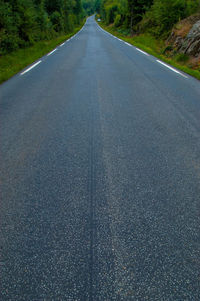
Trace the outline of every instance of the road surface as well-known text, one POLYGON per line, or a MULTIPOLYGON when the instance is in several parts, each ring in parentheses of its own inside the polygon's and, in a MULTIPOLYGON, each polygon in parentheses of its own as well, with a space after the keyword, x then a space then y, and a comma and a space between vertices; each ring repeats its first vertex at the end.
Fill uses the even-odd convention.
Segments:
POLYGON ((77 35, 0 86, 1 195, 0 214, 0 284, 0 301, 55 301, 62 300, 71 301, 156 300, 169 301, 200 300, 200 82, 195 79, 165 65, 153 57, 103 31, 90 16, 83 28, 77 35))

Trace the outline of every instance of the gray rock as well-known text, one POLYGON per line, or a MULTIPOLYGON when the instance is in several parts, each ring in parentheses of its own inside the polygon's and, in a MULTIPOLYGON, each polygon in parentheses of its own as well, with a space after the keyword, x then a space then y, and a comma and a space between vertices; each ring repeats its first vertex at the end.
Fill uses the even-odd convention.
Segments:
POLYGON ((196 56, 200 55, 200 20, 194 24, 192 28, 189 32, 185 39, 183 40, 182 45, 179 49, 180 49, 180 52, 184 53, 189 55, 196 56))
POLYGON ((175 40, 174 45, 177 49, 178 50, 182 47, 183 39, 181 36, 177 36, 175 40))

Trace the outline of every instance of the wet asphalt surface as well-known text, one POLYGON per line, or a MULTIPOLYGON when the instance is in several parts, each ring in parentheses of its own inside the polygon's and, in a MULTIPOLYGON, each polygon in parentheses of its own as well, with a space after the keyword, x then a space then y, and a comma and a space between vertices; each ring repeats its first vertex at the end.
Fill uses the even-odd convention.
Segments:
POLYGON ((82 31, 51 55, 43 57, 40 64, 23 75, 19 74, 0 86, 0 156, 1 166, 0 239, 0 301, 47 301, 52 300, 81 301, 146 300, 173 301, 200 300, 200 82, 190 77, 185 78, 157 63, 154 57, 145 55, 102 31, 91 16, 87 21, 82 31))

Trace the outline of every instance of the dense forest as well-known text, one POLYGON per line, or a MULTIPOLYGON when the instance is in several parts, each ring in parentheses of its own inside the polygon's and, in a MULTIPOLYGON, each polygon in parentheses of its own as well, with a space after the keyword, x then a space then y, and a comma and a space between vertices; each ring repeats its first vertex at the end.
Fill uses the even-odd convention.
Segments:
POLYGON ((82 4, 85 14, 89 16, 95 13, 100 13, 101 2, 102 4, 101 0, 82 0, 82 4))
POLYGON ((73 31, 74 27, 78 25, 83 17, 83 13, 81 0, 0 0, 0 54, 4 54, 20 48, 29 46, 40 40, 51 39, 64 33, 71 32, 73 31))
POLYGON ((167 35, 175 23, 188 16, 198 11, 200 4, 200 0, 102 0, 100 7, 100 13, 101 17, 107 25, 113 23, 115 27, 123 27, 127 29, 132 33, 136 32, 148 31, 156 36, 162 36, 167 35))
POLYGON ((175 23, 188 16, 198 11, 200 4, 200 0, 81 0, 0 0, 0 55, 10 52, 17 49, 29 46, 40 40, 51 39, 65 33, 72 32, 75 26, 79 25, 85 15, 90 15, 95 13, 99 14, 106 25, 112 24, 116 27, 124 28, 128 33, 149 32, 158 37, 166 37, 175 23))

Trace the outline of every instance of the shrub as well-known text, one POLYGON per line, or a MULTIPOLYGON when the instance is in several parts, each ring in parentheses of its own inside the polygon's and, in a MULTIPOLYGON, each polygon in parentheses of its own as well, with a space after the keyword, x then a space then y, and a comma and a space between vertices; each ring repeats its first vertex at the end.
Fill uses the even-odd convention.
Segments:
POLYGON ((112 4, 107 7, 106 8, 106 23, 107 25, 113 23, 115 19, 115 16, 118 10, 118 8, 116 4, 112 4))
POLYGON ((150 9, 146 13, 143 18, 138 27, 142 32, 147 31, 156 36, 163 36, 163 38, 167 37, 168 33, 177 22, 186 17, 197 11, 199 4, 199 0, 154 0, 154 2, 150 9))
POLYGON ((117 27, 121 25, 121 21, 120 23, 121 19, 121 15, 117 14, 115 17, 114 24, 115 27, 117 27))
POLYGON ((155 21, 156 29, 155 33, 158 35, 162 35, 164 32, 168 32, 173 26, 173 25, 186 16, 186 10, 185 12, 186 4, 184 0, 155 0, 155 1, 151 9, 151 12, 153 20, 155 21))
POLYGON ((57 32, 62 31, 63 29, 62 23, 62 19, 61 14, 57 11, 55 11, 51 14, 50 19, 53 25, 53 29, 57 32))
POLYGON ((176 55, 175 58, 176 61, 181 63, 185 63, 189 60, 189 56, 185 54, 181 53, 180 53, 176 55))

